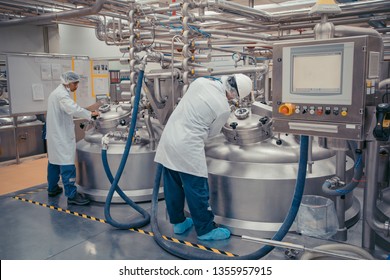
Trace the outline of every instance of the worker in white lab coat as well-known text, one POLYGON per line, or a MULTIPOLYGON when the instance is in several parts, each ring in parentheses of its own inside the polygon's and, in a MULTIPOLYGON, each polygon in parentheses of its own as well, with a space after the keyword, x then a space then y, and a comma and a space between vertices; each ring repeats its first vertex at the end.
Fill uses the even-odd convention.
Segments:
POLYGON ((175 234, 182 234, 194 225, 199 240, 218 240, 230 238, 230 232, 227 228, 217 227, 214 221, 214 215, 209 206, 209 193, 207 165, 204 147, 206 139, 219 134, 223 126, 227 121, 231 112, 228 100, 235 98, 244 98, 252 91, 252 80, 244 74, 236 74, 229 76, 224 76, 220 79, 210 78, 197 78, 190 86, 171 115, 164 129, 156 152, 155 161, 163 166, 162 172, 163 176, 164 194, 168 213, 175 234), (186 218, 184 212, 185 199, 189 208, 191 218, 186 218))
POLYGON ((76 149, 75 127, 73 117, 83 118, 88 120, 99 115, 98 111, 92 111, 98 108, 96 103, 85 109, 79 106, 71 97, 71 93, 77 90, 80 79, 80 77, 76 72, 69 71, 61 75, 61 84, 49 95, 48 102, 46 122, 46 134, 48 153, 48 172, 47 176, 48 182, 48 195, 52 197, 62 193, 63 189, 58 184, 60 176, 65 189, 65 195, 68 199, 68 204, 87 205, 90 201, 78 192, 75 185, 76 177, 75 157, 76 149))

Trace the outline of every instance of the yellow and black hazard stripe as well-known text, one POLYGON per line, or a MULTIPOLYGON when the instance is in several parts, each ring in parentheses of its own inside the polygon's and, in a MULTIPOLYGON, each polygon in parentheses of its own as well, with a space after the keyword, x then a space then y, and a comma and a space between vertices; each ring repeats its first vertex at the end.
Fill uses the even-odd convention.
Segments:
MULTIPOLYGON (((103 223, 107 223, 106 220, 94 217, 89 215, 83 214, 58 207, 35 201, 18 196, 14 196, 13 198, 20 201, 26 202, 54 210, 65 213, 80 217, 91 220, 96 221, 103 223)), ((237 257, 238 255, 228 252, 213 248, 208 247, 200 244, 192 243, 188 241, 181 240, 171 237, 164 236, 162 236, 165 240, 169 241, 182 244, 190 247, 197 248, 202 250, 209 251, 214 253, 228 256, 233 257, 237 257)), ((153 232, 151 232, 136 228, 131 228, 130 231, 137 232, 145 235, 154 236, 153 232)))
POLYGON ((32 204, 44 207, 61 212, 84 218, 103 223, 107 223, 106 222, 104 219, 100 219, 95 217, 84 214, 81 214, 77 212, 66 209, 65 209, 51 205, 46 204, 35 201, 21 197, 17 196, 15 196, 14 199, 22 201, 31 203, 32 204))

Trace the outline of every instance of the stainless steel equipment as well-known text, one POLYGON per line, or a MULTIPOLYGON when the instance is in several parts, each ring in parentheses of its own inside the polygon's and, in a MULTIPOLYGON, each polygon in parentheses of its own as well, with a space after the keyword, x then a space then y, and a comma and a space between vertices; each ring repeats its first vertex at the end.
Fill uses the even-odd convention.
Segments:
POLYGON ((368 116, 366 106, 375 106, 379 101, 377 90, 380 77, 380 63, 382 59, 382 53, 383 45, 380 37, 366 36, 335 38, 324 40, 309 40, 275 44, 273 54, 273 73, 274 77, 273 90, 273 115, 275 123, 274 128, 275 132, 283 132, 356 140, 364 140, 368 129, 367 122, 368 116))
MULTIPOLYGON (((231 228, 234 233, 241 234, 248 231, 255 231, 251 234, 258 235, 259 230, 264 235, 278 230, 289 209, 293 196, 298 167, 299 153, 299 137, 290 134, 272 135, 272 119, 254 114, 246 109, 240 109, 232 114, 228 122, 223 129, 223 135, 218 136, 209 141, 206 146, 206 153, 208 164, 210 192, 210 204, 216 216, 216 222, 223 224, 231 228), (242 116, 249 112, 246 118, 242 116)), ((324 181, 335 174, 335 152, 330 150, 319 147, 317 139, 313 139, 312 148, 305 187, 305 194, 322 195, 321 186, 324 181)), ((345 213, 347 225, 350 226, 358 221, 360 210, 360 202, 350 193, 346 198, 346 209, 345 213)), ((350 178, 354 160, 348 157, 346 163, 348 178, 350 178)))
POLYGON ((37 155, 45 153, 44 143, 42 137, 43 123, 37 119, 36 115, 13 117, 9 116, 9 110, 8 105, 1 106, 0 114, 4 114, 0 118, 0 161, 17 160, 18 162, 20 158, 37 155))
MULTIPOLYGON (((127 125, 130 121, 130 111, 122 109, 122 105, 106 105, 99 118, 93 123, 93 128, 86 131, 84 139, 77 143, 77 162, 76 162, 78 173, 77 182, 80 186, 80 191, 94 201, 105 202, 111 184, 106 175, 102 161, 101 154, 102 145, 101 142, 103 136, 109 133, 110 142, 107 151, 107 155, 109 166, 114 177, 119 166, 124 152, 128 132, 127 125)), ((137 120, 137 128, 125 168, 118 185, 127 196, 135 202, 151 200, 154 179, 155 167, 154 158, 157 138, 159 139, 162 129, 156 120, 146 117, 137 120)), ((116 192, 111 202, 117 203, 123 201, 116 192)))

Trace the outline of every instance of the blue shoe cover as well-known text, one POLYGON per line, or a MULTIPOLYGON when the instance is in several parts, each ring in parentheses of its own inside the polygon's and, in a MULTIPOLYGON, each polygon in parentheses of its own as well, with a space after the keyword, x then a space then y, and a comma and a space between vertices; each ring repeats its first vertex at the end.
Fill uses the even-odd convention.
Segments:
POLYGON ((174 233, 177 234, 182 234, 190 228, 191 228, 193 224, 193 220, 190 218, 186 218, 186 220, 184 222, 176 224, 174 224, 174 233))
POLYGON ((228 239, 230 236, 230 232, 228 229, 224 228, 216 228, 206 234, 199 236, 198 237, 199 240, 219 240, 228 239))

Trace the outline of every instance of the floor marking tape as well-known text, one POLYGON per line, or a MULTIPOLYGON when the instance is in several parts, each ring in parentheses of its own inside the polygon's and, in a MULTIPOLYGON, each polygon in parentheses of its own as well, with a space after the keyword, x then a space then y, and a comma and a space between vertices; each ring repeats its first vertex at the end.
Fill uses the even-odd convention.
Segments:
MULTIPOLYGON (((14 196, 13 199, 25 202, 44 207, 49 209, 58 211, 64 213, 70 214, 79 217, 103 223, 108 223, 105 220, 84 214, 81 214, 77 212, 47 204, 38 202, 18 196, 14 196)), ((172 237, 168 237, 163 235, 162 237, 166 240, 171 242, 178 243, 191 247, 194 247, 203 250, 212 252, 218 254, 234 257, 238 256, 238 255, 228 252, 213 248, 207 247, 203 245, 193 243, 186 241, 180 240, 172 237)), ((145 235, 154 236, 153 232, 146 231, 142 229, 132 228, 128 230, 140 233, 145 235)))

